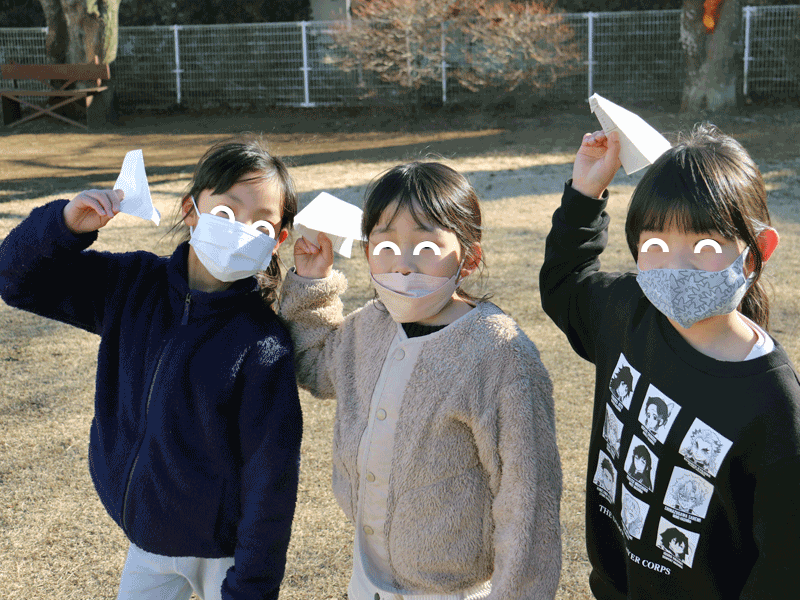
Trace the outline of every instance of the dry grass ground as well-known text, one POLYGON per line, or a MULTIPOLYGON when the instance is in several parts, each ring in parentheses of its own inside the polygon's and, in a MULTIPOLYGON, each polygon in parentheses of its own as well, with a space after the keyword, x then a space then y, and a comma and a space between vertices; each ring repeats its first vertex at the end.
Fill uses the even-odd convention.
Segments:
MULTIPOLYGON (((494 294, 493 301, 515 318, 538 346, 555 384, 558 435, 564 471, 562 513, 564 558, 559 600, 589 598, 583 530, 583 496, 593 383, 592 366, 578 359, 540 308, 538 281, 545 237, 582 132, 597 128, 591 114, 560 114, 487 123, 455 118, 403 126, 342 120, 311 122, 309 113, 296 118, 176 119, 135 123, 98 133, 76 133, 55 125, 42 125, 0 138, 0 239, 37 205, 89 188, 111 186, 127 149, 143 148, 156 206, 168 217, 198 158, 209 144, 231 131, 263 131, 274 153, 288 157, 304 203, 323 189, 358 204, 369 180, 390 165, 434 153, 469 177, 483 199, 486 227, 484 246, 489 267, 482 288, 494 294)), ((128 543, 104 511, 90 482, 86 460, 98 341, 95 336, 0 305, 0 596, 9 600, 113 600, 128 543)), ((351 566, 352 526, 345 521, 330 492, 330 441, 334 402, 317 400, 302 392, 305 424, 299 499, 281 598, 293 600, 344 600, 351 566)), ((796 364, 800 364, 800 158, 800 113, 796 111, 720 119, 718 125, 741 140, 757 159, 770 187, 771 210, 783 240, 769 266, 773 306, 773 334, 785 345, 796 364)), ((144 249, 167 255, 173 248, 161 229, 122 214, 102 232, 95 247, 114 251, 144 249)), ((632 268, 622 229, 627 200, 638 178, 620 173, 612 186, 610 246, 603 259, 607 271, 632 268)), ((363 255, 334 265, 346 273, 351 284, 344 300, 348 312, 371 298, 363 255)), ((673 132, 691 125, 696 119, 672 114, 644 113, 662 131, 673 132)), ((291 246, 286 246, 282 257, 291 265, 291 246)))

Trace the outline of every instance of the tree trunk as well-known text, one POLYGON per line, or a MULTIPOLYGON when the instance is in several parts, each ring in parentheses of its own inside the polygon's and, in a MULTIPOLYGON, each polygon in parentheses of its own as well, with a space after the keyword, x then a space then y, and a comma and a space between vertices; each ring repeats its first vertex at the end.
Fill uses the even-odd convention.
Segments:
POLYGON ((116 59, 118 40, 118 17, 120 0, 39 0, 43 8, 48 28, 48 34, 46 40, 46 55, 50 62, 59 64, 92 62, 96 55, 101 63, 111 63, 116 59))
POLYGON ((48 30, 46 37, 45 46, 47 61, 53 64, 65 64, 66 50, 69 39, 66 20, 59 0, 39 0, 44 13, 48 30))
MULTIPOLYGON (((47 61, 56 64, 85 63, 94 62, 96 56, 100 63, 107 64, 112 63, 117 56, 120 0, 39 0, 43 8, 48 29, 45 46, 47 61)), ((87 98, 85 109, 89 111, 88 120, 95 124, 115 119, 114 79, 102 82, 109 88, 100 94, 87 98)), ((61 109, 74 119, 84 109, 72 104, 61 109)), ((94 87, 96 82, 76 82, 76 88, 94 87)), ((64 82, 53 81, 54 87, 60 87, 64 82)))
POLYGON ((739 105, 741 98, 739 82, 739 72, 742 59, 742 50, 739 38, 741 26, 741 0, 722 0, 722 6, 712 32, 708 32, 704 23, 704 0, 684 0, 681 18, 681 41, 687 61, 687 78, 683 92, 681 110, 693 112, 704 110, 715 111, 735 110, 739 105))

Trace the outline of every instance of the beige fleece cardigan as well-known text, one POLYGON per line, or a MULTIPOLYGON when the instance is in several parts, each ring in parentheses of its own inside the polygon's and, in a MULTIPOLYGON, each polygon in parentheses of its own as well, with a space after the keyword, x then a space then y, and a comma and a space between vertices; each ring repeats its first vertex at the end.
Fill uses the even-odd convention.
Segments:
MULTIPOLYGON (((560 461, 556 445, 552 385, 535 346, 513 320, 491 303, 484 303, 425 345, 407 385, 398 419, 390 478, 385 531, 393 579, 400 588, 441 594, 465 589, 492 578, 491 600, 551 600, 555 595, 561 569, 561 545, 559 513, 562 484, 560 461)), ((289 272, 282 287, 280 315, 287 320, 294 340, 298 383, 316 396, 338 398, 333 438, 333 492, 348 518, 355 523, 360 479, 357 467, 359 445, 367 424, 373 392, 389 347, 399 328, 379 302, 372 301, 344 318, 340 295, 347 288, 344 276, 336 271, 326 279, 306 279, 289 272)))

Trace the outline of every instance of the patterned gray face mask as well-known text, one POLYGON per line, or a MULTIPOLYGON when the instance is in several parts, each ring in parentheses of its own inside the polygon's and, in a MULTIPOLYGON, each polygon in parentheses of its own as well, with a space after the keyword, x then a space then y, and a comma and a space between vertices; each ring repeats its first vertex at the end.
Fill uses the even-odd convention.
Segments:
POLYGON ((687 329, 699 321, 712 317, 730 313, 736 309, 755 278, 755 273, 746 278, 743 272, 744 259, 748 251, 747 247, 730 266, 723 270, 714 272, 688 269, 661 269, 639 270, 637 281, 645 295, 658 310, 687 329))

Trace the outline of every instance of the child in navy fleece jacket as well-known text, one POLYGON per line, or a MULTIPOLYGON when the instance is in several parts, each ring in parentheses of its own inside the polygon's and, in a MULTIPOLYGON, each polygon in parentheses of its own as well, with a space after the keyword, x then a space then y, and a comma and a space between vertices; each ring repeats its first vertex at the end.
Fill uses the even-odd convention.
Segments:
POLYGON ((182 241, 171 257, 159 257, 143 251, 118 254, 88 250, 102 228, 120 211, 121 191, 84 191, 71 201, 57 200, 37 209, 8 235, 0 247, 0 295, 8 304, 100 334, 95 406, 89 450, 90 472, 103 506, 132 542, 118 598, 189 598, 193 591, 206 600, 214 598, 245 600, 278 598, 296 500, 302 423, 289 334, 270 307, 280 275, 275 252, 287 236, 298 207, 293 184, 283 163, 266 152, 255 139, 225 141, 211 148, 199 163, 190 189, 181 200, 182 221, 175 228, 197 227, 199 215, 222 205, 241 223, 272 229, 276 244, 267 272, 228 282, 213 277, 190 244, 182 241))

